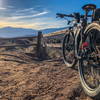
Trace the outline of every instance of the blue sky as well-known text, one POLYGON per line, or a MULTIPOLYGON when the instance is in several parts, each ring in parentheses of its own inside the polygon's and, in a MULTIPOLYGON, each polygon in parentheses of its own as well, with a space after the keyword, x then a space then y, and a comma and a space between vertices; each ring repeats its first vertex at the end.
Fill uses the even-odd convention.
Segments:
POLYGON ((61 19, 57 19, 56 16, 56 14, 57 12, 71 14, 69 13, 78 12, 84 13, 81 8, 84 4, 91 3, 96 4, 98 8, 99 6, 100 8, 100 0, 0 0, 0 28, 9 26, 14 27, 30 28, 35 29, 43 29, 47 28, 64 27, 66 26, 66 21, 61 19))

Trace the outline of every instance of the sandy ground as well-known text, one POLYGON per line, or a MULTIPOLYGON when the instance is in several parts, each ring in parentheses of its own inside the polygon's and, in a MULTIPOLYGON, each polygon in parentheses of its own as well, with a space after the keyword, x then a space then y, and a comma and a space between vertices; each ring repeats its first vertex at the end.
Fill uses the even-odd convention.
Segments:
POLYGON ((31 54, 20 53, 12 51, 13 52, 6 52, 0 53, 0 100, 91 100, 90 98, 85 95, 81 87, 79 78, 77 70, 71 69, 66 67, 66 66, 61 59, 52 60, 38 61, 34 60, 34 56, 33 58, 31 54))

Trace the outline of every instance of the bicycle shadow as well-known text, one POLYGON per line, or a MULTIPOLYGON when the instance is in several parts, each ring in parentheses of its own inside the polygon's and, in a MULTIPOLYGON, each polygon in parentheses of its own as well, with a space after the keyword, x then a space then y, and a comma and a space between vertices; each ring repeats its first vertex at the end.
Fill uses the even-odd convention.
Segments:
POLYGON ((15 62, 22 64, 26 64, 34 62, 36 59, 33 57, 34 55, 30 53, 27 53, 21 56, 22 55, 17 56, 19 55, 9 54, 4 53, 0 54, 0 56, 4 57, 2 58, 0 58, 0 61, 4 61, 15 62))

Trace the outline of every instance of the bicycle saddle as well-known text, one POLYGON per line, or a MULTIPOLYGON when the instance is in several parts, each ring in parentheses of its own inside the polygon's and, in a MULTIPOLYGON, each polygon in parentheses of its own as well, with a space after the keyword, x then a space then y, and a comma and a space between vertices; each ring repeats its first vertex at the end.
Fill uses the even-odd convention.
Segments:
POLYGON ((86 11, 88 11, 96 9, 96 5, 92 4, 87 4, 83 6, 82 9, 86 11))

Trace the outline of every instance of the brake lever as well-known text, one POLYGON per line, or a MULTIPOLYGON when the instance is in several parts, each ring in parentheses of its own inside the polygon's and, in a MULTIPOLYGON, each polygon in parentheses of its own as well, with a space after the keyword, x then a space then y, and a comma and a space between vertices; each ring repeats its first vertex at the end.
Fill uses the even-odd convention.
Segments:
POLYGON ((63 19, 67 20, 67 23, 68 25, 72 22, 66 18, 63 19))

